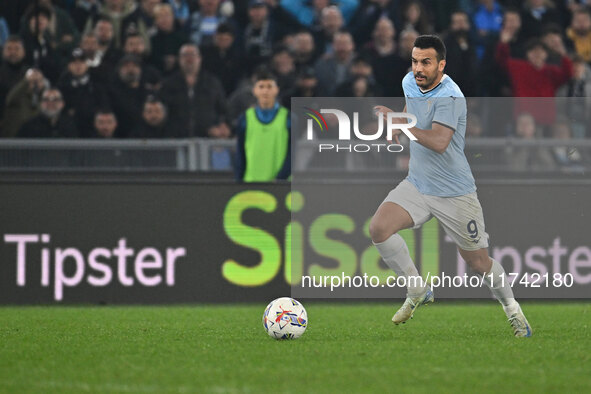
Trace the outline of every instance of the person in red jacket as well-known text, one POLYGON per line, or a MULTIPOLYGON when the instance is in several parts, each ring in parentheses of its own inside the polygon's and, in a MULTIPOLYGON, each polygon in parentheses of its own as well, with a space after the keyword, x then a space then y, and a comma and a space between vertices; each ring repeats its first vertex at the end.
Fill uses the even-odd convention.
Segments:
POLYGON ((500 66, 507 71, 511 80, 513 89, 513 95, 516 97, 554 97, 557 89, 562 85, 570 80, 573 75, 573 66, 571 61, 566 54, 566 50, 562 47, 561 62, 560 66, 551 65, 546 63, 548 55, 547 50, 543 43, 539 40, 533 39, 526 44, 526 59, 518 59, 510 57, 510 49, 508 43, 512 38, 510 33, 504 30, 500 34, 500 41, 497 46, 496 51, 496 59, 500 66))
MULTIPOLYGON (((531 39, 526 46, 526 59, 511 58, 509 44, 513 33, 505 29, 500 33, 500 40, 496 48, 496 61, 508 74, 512 84, 514 97, 554 97, 559 87, 570 80, 573 75, 573 64, 567 55, 564 47, 560 48, 561 62, 559 66, 547 64, 546 62, 548 55, 547 49, 539 39, 531 39)), ((531 113, 538 123, 545 125, 553 123, 555 116, 555 107, 552 99, 540 100, 515 100, 515 115, 525 112, 531 113)))

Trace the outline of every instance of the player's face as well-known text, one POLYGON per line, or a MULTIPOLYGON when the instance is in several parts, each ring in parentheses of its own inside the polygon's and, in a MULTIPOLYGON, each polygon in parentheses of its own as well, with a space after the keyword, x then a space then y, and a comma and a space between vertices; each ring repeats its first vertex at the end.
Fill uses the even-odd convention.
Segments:
POLYGON ((268 106, 274 103, 279 91, 277 84, 274 80, 260 80, 255 83, 253 90, 253 95, 257 98, 259 102, 265 106, 268 106))
POLYGON ((445 60, 437 61, 437 54, 434 48, 421 49, 416 47, 414 47, 412 51, 412 69, 415 79, 417 85, 424 90, 432 88, 442 75, 445 64, 445 60))

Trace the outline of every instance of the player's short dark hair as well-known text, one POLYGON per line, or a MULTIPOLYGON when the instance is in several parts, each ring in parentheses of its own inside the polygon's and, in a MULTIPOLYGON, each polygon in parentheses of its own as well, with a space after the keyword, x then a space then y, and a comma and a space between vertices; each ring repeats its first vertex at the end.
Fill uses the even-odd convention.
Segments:
POLYGON ((256 70, 255 75, 255 79, 254 77, 255 82, 266 80, 272 80, 278 83, 278 81, 276 75, 269 70, 269 69, 265 67, 266 68, 261 68, 256 70))
POLYGON ((413 46, 420 49, 427 49, 432 48, 436 50, 437 56, 437 61, 446 60, 446 48, 443 42, 438 36, 434 35, 420 35, 415 41, 413 46))

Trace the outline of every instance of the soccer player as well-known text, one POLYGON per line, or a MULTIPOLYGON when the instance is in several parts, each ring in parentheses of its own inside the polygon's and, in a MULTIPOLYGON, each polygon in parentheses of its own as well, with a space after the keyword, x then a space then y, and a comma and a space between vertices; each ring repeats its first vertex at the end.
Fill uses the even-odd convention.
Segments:
MULTIPOLYGON (((404 323, 411 318, 417 307, 434 301, 433 292, 429 285, 420 280, 418 271, 410 257, 408 247, 398 232, 407 228, 417 228, 434 216, 438 219, 447 234, 454 240, 462 257, 473 270, 484 276, 484 281, 503 307, 516 337, 529 337, 533 332, 514 296, 502 266, 488 255, 488 235, 485 230, 482 208, 477 197, 474 179, 464 153, 467 109, 463 93, 450 77, 444 74, 446 51, 444 44, 437 36, 423 35, 416 39, 412 52, 412 70, 403 79, 402 84, 406 101, 405 112, 417 116, 417 125, 408 130, 418 139, 410 142, 410 160, 408 177, 389 193, 372 218, 370 226, 371 237, 385 263, 399 275, 407 278, 407 297, 401 308, 394 314, 392 321, 396 324, 404 323)), ((391 109, 383 106, 376 106, 376 113, 384 118, 391 109)), ((400 119, 395 123, 407 123, 407 119, 400 119)), ((397 143, 400 130, 394 132, 397 143)))
POLYGON ((238 181, 247 182, 268 182, 278 179, 287 179, 291 173, 291 143, 290 139, 291 121, 290 114, 287 108, 281 106, 277 100, 279 89, 276 76, 267 70, 258 70, 255 75, 255 82, 252 91, 257 101, 256 107, 248 108, 238 121, 238 125, 235 131, 237 139, 236 177, 238 181))

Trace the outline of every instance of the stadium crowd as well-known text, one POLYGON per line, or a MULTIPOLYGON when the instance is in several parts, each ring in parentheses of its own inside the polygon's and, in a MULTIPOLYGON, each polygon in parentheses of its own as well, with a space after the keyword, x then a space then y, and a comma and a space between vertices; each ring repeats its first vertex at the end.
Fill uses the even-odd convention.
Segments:
MULTIPOLYGON (((341 97, 402 96, 401 81, 410 68, 410 52, 417 35, 435 33, 443 38, 447 48, 447 72, 468 97, 591 97, 591 0, 154 0, 1 0, 0 5, 0 45, 3 51, 0 66, 0 137, 163 138, 204 137, 232 139, 238 119, 256 101, 252 93, 254 74, 264 66, 275 74, 279 88, 279 102, 289 109, 290 97, 336 96, 341 97)), ((547 127, 546 136, 553 136, 555 128, 562 138, 586 137, 586 127, 575 128, 568 122, 566 129, 547 127)), ((507 135, 507 131, 486 130, 475 115, 468 132, 471 137, 507 135)), ((528 121, 516 118, 512 133, 526 139, 521 123, 528 121)), ((581 121, 585 126, 589 112, 583 108, 581 121)), ((531 110, 546 115, 546 107, 531 110)))

